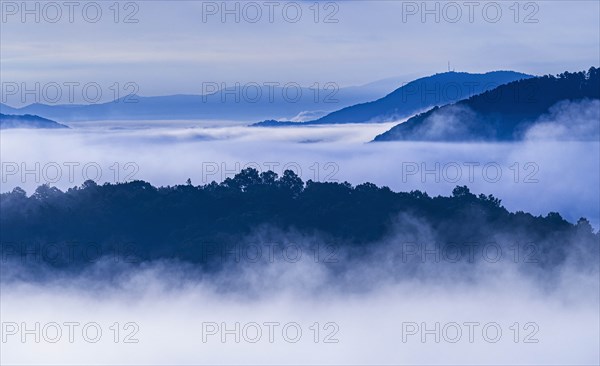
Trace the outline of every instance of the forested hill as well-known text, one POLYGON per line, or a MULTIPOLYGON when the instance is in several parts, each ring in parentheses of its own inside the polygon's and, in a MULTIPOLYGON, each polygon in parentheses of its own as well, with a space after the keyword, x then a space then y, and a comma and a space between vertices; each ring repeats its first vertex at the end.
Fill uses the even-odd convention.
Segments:
POLYGON ((369 183, 353 186, 348 183, 334 183, 304 182, 290 170, 279 177, 271 171, 260 173, 253 169, 247 169, 223 182, 197 186, 190 184, 158 188, 140 180, 128 183, 98 185, 90 181, 64 192, 46 185, 40 186, 30 197, 20 188, 1 194, 0 235, 4 253, 12 253, 25 242, 25 247, 53 243, 96 243, 104 254, 116 245, 135 243, 140 260, 175 258, 200 263, 203 259, 202 245, 208 243, 219 245, 244 242, 250 235, 259 231, 295 232, 344 247, 366 249, 378 242, 387 241, 399 245, 403 242, 455 243, 487 243, 503 236, 512 238, 505 245, 534 242, 549 254, 543 258, 546 264, 562 261, 574 243, 597 250, 599 237, 584 218, 575 225, 566 221, 556 212, 543 217, 521 212, 508 212, 496 197, 472 194, 467 187, 456 187, 449 197, 431 197, 422 191, 398 192, 369 183))
MULTIPOLYGON (((494 89, 454 104, 432 109, 424 113, 420 114, 376 137, 373 141, 412 140, 445 141, 463 141, 478 140, 509 141, 522 139, 526 131, 541 117, 549 113, 552 107, 563 101, 600 100, 600 70, 593 67, 586 72, 565 73, 555 76, 545 76, 521 80, 502 85, 494 89)), ((599 121, 590 121, 591 124, 599 121)))

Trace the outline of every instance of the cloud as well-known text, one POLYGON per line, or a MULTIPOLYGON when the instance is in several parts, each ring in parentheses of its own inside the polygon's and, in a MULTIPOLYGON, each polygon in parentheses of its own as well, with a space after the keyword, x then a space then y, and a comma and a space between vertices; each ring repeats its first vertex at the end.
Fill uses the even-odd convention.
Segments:
MULTIPOLYGON (((184 263, 167 261, 130 265, 116 264, 108 259, 77 275, 48 274, 40 282, 5 275, 24 271, 4 262, 2 287, 3 323, 7 331, 1 359, 3 363, 50 364, 224 364, 248 365, 261 364, 375 365, 382 364, 524 364, 597 364, 598 324, 598 263, 589 254, 583 266, 568 260, 553 273, 529 263, 514 263, 512 254, 495 263, 478 260, 472 263, 411 259, 411 263, 403 261, 402 240, 404 231, 400 230, 359 257, 340 251, 335 265, 317 262, 309 255, 294 263, 278 259, 271 263, 230 262, 224 271, 207 274, 184 263), (40 342, 34 342, 32 332, 21 342, 23 324, 34 330, 36 321, 40 323, 40 342), (72 344, 68 340, 66 322, 78 323, 72 344), (55 324, 64 331, 56 344, 55 324), (99 338, 95 329, 103 329, 99 338)), ((285 242, 317 241, 323 238, 298 233, 271 231, 272 235, 285 242)), ((404 225, 414 225, 418 237, 427 238, 432 229, 415 219, 403 218, 404 225)), ((267 237, 270 232, 258 230, 249 240, 267 237)))
POLYGON ((323 111, 302 111, 304 112, 301 112, 296 116, 289 120, 291 121, 296 122, 303 122, 317 119, 326 115, 329 112, 323 111))
POLYGON ((462 141, 471 139, 471 129, 477 121, 477 116, 470 108, 459 105, 451 105, 434 113, 426 119, 422 123, 411 136, 416 140, 435 141, 462 141))
POLYGON ((563 101, 552 107, 547 115, 540 117, 535 123, 525 134, 525 139, 536 140, 550 140, 567 141, 571 140, 580 141, 600 141, 600 100, 567 101, 563 101))
POLYGON ((221 121, 202 122, 192 121, 130 121, 73 124, 68 131, 8 130, 1 133, 2 175, 0 182, 2 193, 21 185, 30 195, 38 185, 47 182, 63 190, 81 184, 86 178, 97 179, 100 183, 140 179, 156 185, 183 184, 189 177, 195 185, 224 180, 245 167, 254 167, 262 171, 270 169, 281 175, 284 169, 294 169, 304 180, 349 182, 357 185, 367 181, 399 191, 421 190, 433 195, 449 195, 456 185, 468 185, 474 193, 494 194, 510 211, 523 210, 537 215, 557 211, 573 223, 582 216, 589 218, 595 228, 599 228, 600 144, 596 141, 527 141, 511 143, 396 142, 383 144, 365 143, 397 123, 289 128, 251 128, 221 121))
MULTIPOLYGON (((571 3, 566 13, 562 3, 545 3, 517 11, 500 2, 502 16, 499 22, 486 21, 486 13, 495 14, 495 7, 457 5, 462 16, 458 22, 448 21, 457 7, 440 3, 438 11, 429 12, 417 1, 418 11, 403 21, 403 7, 413 2, 393 3, 332 2, 320 4, 318 13, 310 2, 302 2, 302 18, 298 23, 287 22, 283 16, 284 3, 277 6, 273 23, 268 20, 268 9, 261 3, 263 15, 260 22, 250 23, 238 12, 239 21, 235 23, 235 14, 227 16, 224 23, 220 11, 203 21, 202 6, 213 2, 187 3, 174 7, 164 1, 134 3, 138 9, 122 6, 117 15, 109 3, 101 4, 103 18, 97 24, 85 21, 81 6, 76 6, 73 23, 68 20, 69 9, 61 3, 62 15, 60 22, 49 23, 39 10, 40 22, 34 22, 35 13, 28 15, 26 23, 21 21, 21 11, 6 16, 0 37, 3 60, 3 80, 33 84, 37 82, 93 81, 103 84, 130 81, 138 83, 142 95, 158 95, 196 92, 201 81, 238 82, 256 81, 298 82, 303 85, 333 81, 339 85, 361 84, 400 74, 413 74, 416 69, 420 76, 445 71, 448 60, 457 70, 479 72, 509 68, 528 73, 541 74, 586 69, 598 62, 598 4, 594 2, 571 3), (124 17, 133 13, 137 23, 124 23, 124 17), (325 23, 326 17, 339 20, 334 23, 325 23)), ((17 2, 2 2, 3 6, 23 6, 17 2)))
MULTIPOLYGON (((295 262, 283 259, 239 262, 228 260, 223 270, 209 273, 185 263, 170 261, 130 264, 107 259, 94 264, 82 272, 36 272, 33 266, 15 266, 3 259, 1 280, 3 333, 6 337, 0 361, 7 364, 345 364, 598 364, 598 258, 576 242, 569 244, 570 254, 565 264, 549 269, 521 261, 514 263, 510 247, 518 233, 498 233, 490 240, 503 244, 503 259, 495 264, 480 258, 475 262, 432 261, 411 255, 411 261, 404 261, 406 242, 431 243, 435 229, 412 217, 398 217, 397 231, 365 253, 335 252, 336 262, 315 261, 310 247, 303 247, 303 259, 295 262), (23 324, 34 331, 38 322, 40 342, 35 344, 32 333, 21 342, 23 324), (76 322, 73 344, 68 341, 67 322, 76 322), (268 339, 269 324, 277 323, 272 344, 268 339), (63 333, 56 343, 47 342, 55 338, 57 324, 63 333), (236 330, 236 322, 239 330, 223 337, 223 327, 236 330), (436 330, 422 341, 424 328, 436 330), (467 324, 475 324, 472 343, 467 324), (97 343, 92 343, 99 328, 103 332, 97 343), (298 326, 303 335, 293 344, 298 326), (252 344, 259 328, 261 339, 252 344), (452 344, 459 328, 461 339, 452 344), (495 330, 503 332, 496 342, 495 330)), ((597 226, 600 143, 592 141, 527 141, 516 143, 364 143, 397 123, 293 128, 252 128, 219 121, 106 122, 74 124, 69 131, 14 130, 1 133, 2 193, 23 185, 29 192, 53 175, 53 162, 62 167, 60 179, 53 184, 63 189, 82 183, 85 164, 96 163, 102 170, 101 182, 141 178, 155 185, 183 184, 189 176, 194 184, 226 178, 248 164, 267 170, 299 169, 302 179, 347 181, 357 184, 369 181, 403 191, 421 189, 432 195, 449 194, 456 185, 468 185, 474 193, 495 194, 509 210, 526 210, 540 215, 554 210, 573 221, 585 215, 597 226), (18 164, 15 174, 8 172, 10 162, 18 164), (73 182, 66 162, 73 168, 73 182)), ((327 239, 314 234, 257 227, 247 243, 326 243, 327 239)), ((89 165, 88 175, 95 175, 95 165, 89 165)))

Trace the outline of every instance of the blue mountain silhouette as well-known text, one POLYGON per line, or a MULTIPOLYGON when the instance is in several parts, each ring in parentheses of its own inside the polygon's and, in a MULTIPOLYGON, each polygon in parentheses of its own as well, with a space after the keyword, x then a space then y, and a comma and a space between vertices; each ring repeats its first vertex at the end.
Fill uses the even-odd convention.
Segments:
MULTIPOLYGON (((446 72, 418 79, 402 86, 384 97, 371 102, 355 105, 338 110, 318 119, 302 123, 306 124, 333 124, 379 122, 388 122, 408 117, 437 105, 443 105, 459 101, 495 88, 500 85, 515 81, 532 77, 531 75, 510 71, 496 71, 483 74, 475 74, 463 72, 446 72)), ((281 126, 297 126, 298 122, 268 120, 251 125, 264 127, 281 126)))
POLYGON ((34 115, 9 115, 0 113, 0 129, 19 128, 47 129, 51 129, 68 128, 68 127, 64 125, 51 120, 34 115))
POLYGON ((334 84, 321 83, 318 88, 298 88, 296 84, 285 87, 254 84, 242 84, 202 95, 185 94, 161 96, 149 96, 129 95, 110 102, 90 104, 50 104, 34 103, 21 108, 14 108, 0 103, 0 112, 8 114, 32 114, 63 121, 124 120, 180 120, 184 119, 237 120, 276 118, 292 118, 310 112, 319 116, 340 108, 377 98, 393 90, 401 81, 399 77, 380 80, 365 85, 339 88, 334 84))

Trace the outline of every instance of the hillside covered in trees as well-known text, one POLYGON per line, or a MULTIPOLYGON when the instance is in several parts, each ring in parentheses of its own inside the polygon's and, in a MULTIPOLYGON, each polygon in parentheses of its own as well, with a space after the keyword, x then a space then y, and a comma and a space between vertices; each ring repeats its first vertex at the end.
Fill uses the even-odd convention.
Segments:
MULTIPOLYGON (((600 100, 600 70, 593 67, 586 71, 572 73, 568 72, 555 76, 550 75, 520 80, 509 83, 453 104, 434 108, 424 113, 417 115, 376 137, 374 141, 414 140, 421 141, 469 141, 476 140, 499 141, 511 141, 523 139, 526 131, 541 117, 549 113, 552 107, 563 101, 600 100)), ((600 123, 599 121, 590 121, 590 123, 600 123)))
MULTIPOLYGON (((384 242, 396 246, 409 242, 465 245, 470 242, 479 245, 493 241, 505 241, 499 244, 508 246, 517 243, 536 243, 540 252, 546 253, 539 265, 550 265, 561 262, 575 245, 597 252, 599 236, 584 218, 575 225, 566 221, 556 212, 543 217, 520 212, 508 212, 496 197, 472 194, 467 187, 456 187, 450 197, 431 197, 422 191, 398 192, 369 183, 353 186, 348 183, 334 183, 304 182, 290 170, 280 177, 270 171, 260 173, 250 168, 218 184, 214 182, 203 186, 183 185, 157 188, 143 181, 98 185, 90 181, 64 192, 46 185, 40 186, 30 197, 20 187, 0 196, 0 236, 5 257, 26 256, 27 248, 54 243, 75 245, 75 260, 41 259, 55 266, 85 263, 82 257, 77 256, 77 246, 95 242, 100 253, 114 253, 115 247, 134 242, 136 258, 141 261, 174 258, 194 263, 207 261, 201 246, 209 243, 220 246, 243 242, 258 232, 301 233, 300 237, 317 238, 323 243, 335 243, 339 248, 366 252, 384 242)), ((282 236, 263 234, 263 238, 277 242, 282 236)))

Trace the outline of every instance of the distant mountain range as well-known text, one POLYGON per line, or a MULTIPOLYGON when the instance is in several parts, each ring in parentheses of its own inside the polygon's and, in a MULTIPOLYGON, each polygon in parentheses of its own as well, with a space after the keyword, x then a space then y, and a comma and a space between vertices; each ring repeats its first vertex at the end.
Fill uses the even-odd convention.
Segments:
POLYGON ((445 105, 459 101, 495 88, 500 85, 519 80, 534 77, 526 74, 510 71, 496 71, 483 74, 474 74, 462 72, 446 72, 418 79, 400 87, 384 97, 374 101, 346 107, 314 120, 303 122, 269 120, 253 124, 252 126, 266 127, 352 123, 385 122, 397 120, 408 117, 437 105, 445 105))
POLYGON ((9 115, 0 113, 0 129, 22 128, 45 129, 54 129, 69 128, 69 127, 51 120, 34 115, 9 115))
MULTIPOLYGON (((600 97, 600 70, 593 67, 588 71, 572 73, 566 72, 557 76, 544 76, 515 81, 450 105, 434 108, 424 113, 417 115, 376 137, 373 141, 413 140, 422 141, 510 141, 525 138, 527 131, 546 116, 558 113, 565 102, 597 101, 600 97)), ((597 135, 600 121, 595 120, 599 114, 595 105, 591 105, 592 112, 581 118, 572 115, 564 116, 561 129, 580 128, 582 123, 588 123, 587 130, 597 135)), ((575 105, 575 112, 584 113, 578 110, 579 105, 575 105)))
POLYGON ((284 118, 301 121, 307 118, 312 119, 338 109, 377 98, 390 92, 403 82, 400 76, 381 80, 364 85, 340 88, 334 83, 322 83, 311 88, 299 88, 297 84, 290 84, 285 88, 259 84, 243 84, 203 95, 175 95, 146 97, 135 95, 124 97, 111 102, 92 104, 55 104, 51 105, 36 103, 20 108, 15 108, 0 103, 0 112, 7 114, 33 114, 62 121, 123 120, 180 120, 184 119, 215 120, 245 120, 275 118, 284 118))

